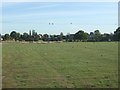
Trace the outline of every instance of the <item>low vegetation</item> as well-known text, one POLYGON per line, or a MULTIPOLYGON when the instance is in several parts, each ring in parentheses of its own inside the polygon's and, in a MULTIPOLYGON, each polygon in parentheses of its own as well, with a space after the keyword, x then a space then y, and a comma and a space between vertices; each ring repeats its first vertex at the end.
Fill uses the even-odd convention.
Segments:
POLYGON ((59 43, 53 43, 41 44, 33 43, 7 42, 3 42, 2 47, 2 51, 3 81, 3 88, 97 88, 113 88, 118 87, 118 42, 73 42, 65 43, 67 42, 59 43))

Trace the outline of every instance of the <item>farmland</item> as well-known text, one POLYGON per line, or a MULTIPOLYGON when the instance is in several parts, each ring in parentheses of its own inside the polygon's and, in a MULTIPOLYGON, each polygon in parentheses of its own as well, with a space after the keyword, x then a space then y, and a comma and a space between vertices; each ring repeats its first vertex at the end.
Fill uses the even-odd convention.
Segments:
POLYGON ((50 43, 44 44, 30 43, 8 42, 4 42, 2 45, 2 65, 3 69, 2 73, 3 79, 2 85, 3 83, 3 88, 55 88, 104 88, 108 87, 107 88, 111 87, 113 88, 118 87, 118 43, 116 42, 78 42, 50 43))

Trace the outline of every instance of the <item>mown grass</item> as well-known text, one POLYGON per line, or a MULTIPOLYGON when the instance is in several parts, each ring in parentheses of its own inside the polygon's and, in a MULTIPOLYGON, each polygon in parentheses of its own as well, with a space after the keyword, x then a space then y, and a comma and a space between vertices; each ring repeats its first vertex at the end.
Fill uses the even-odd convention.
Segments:
POLYGON ((111 87, 113 88, 118 87, 118 43, 116 42, 81 42, 61 43, 52 43, 46 44, 26 43, 25 44, 19 43, 10 43, 4 42, 2 48, 2 54, 3 78, 3 88, 7 88, 11 87, 16 88, 97 88, 102 88, 111 87))

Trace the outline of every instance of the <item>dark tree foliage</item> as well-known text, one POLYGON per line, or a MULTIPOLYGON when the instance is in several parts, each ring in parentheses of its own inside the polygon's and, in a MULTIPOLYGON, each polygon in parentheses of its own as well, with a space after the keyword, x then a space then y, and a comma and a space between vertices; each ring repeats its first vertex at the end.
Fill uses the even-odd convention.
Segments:
POLYGON ((114 40, 116 41, 120 41, 120 27, 118 27, 114 33, 114 40))
POLYGON ((10 40, 10 35, 9 34, 5 34, 3 37, 3 39, 4 41, 9 40, 10 40))
POLYGON ((17 36, 16 33, 17 35, 16 31, 12 31, 10 34, 12 40, 13 38, 15 40, 17 36))
POLYGON ((49 35, 48 34, 44 34, 42 38, 43 41, 49 41, 49 35))
POLYGON ((102 39, 101 34, 99 30, 95 30, 94 33, 94 39, 97 41, 101 41, 101 37, 102 39))
POLYGON ((96 42, 103 41, 120 41, 120 28, 119 26, 113 34, 112 33, 110 34, 107 33, 101 34, 99 30, 95 30, 94 32, 90 32, 90 34, 87 33, 82 30, 80 30, 74 34, 67 33, 69 34, 65 35, 64 35, 62 31, 59 35, 54 35, 42 34, 44 35, 40 34, 36 34, 38 33, 34 30, 30 30, 29 33, 29 34, 25 32, 26 33, 20 34, 19 32, 13 31, 9 34, 1 35, 0 33, 0 40, 13 40, 18 41, 16 40, 23 41, 37 41, 41 40, 46 41, 64 41, 71 42, 78 41, 76 42, 81 41, 95 42, 98 41, 96 42))
POLYGON ((75 42, 77 39, 77 41, 81 40, 79 41, 86 41, 88 38, 89 34, 81 30, 79 31, 76 33, 75 32, 74 38, 75 42))

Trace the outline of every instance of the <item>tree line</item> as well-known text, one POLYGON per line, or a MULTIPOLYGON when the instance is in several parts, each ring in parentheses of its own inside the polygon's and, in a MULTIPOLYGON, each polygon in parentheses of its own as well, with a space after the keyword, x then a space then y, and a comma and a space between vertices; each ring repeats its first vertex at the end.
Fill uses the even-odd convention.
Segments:
POLYGON ((0 33, 0 40, 5 41, 11 40, 18 41, 37 41, 41 40, 46 41, 59 41, 74 42, 79 42, 77 41, 88 42, 86 41, 90 42, 94 42, 105 41, 120 41, 120 27, 119 27, 113 32, 115 33, 109 33, 111 34, 107 33, 101 34, 99 30, 96 30, 93 32, 88 33, 82 30, 80 30, 74 34, 67 33, 69 34, 65 35, 64 35, 62 31, 59 35, 51 35, 45 34, 41 35, 43 34, 39 34, 34 30, 30 30, 29 33, 26 33, 26 32, 22 34, 18 33, 20 32, 13 31, 9 34, 1 35, 0 33))

